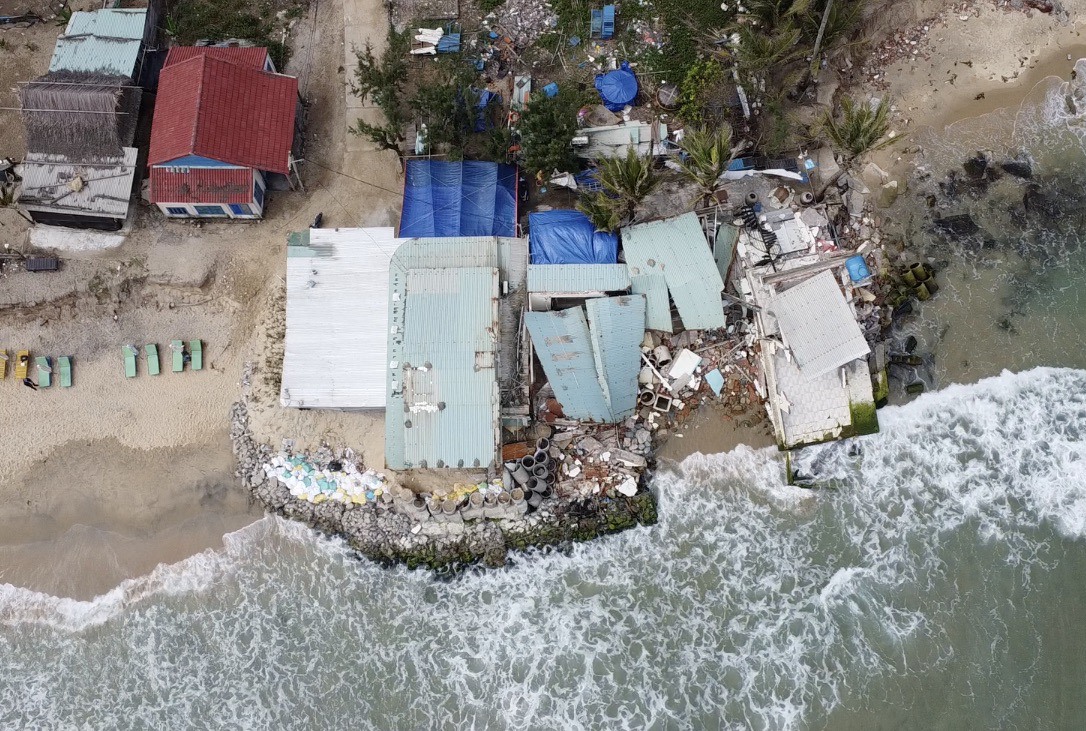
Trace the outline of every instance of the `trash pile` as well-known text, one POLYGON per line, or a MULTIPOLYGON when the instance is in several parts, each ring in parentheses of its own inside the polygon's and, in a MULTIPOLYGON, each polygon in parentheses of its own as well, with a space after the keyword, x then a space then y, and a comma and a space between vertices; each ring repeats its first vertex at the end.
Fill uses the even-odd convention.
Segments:
POLYGON ((385 477, 371 469, 362 471, 351 461, 332 460, 322 469, 301 456, 289 456, 282 452, 263 467, 265 474, 278 480, 286 486, 294 497, 314 503, 319 503, 329 500, 343 503, 362 504, 375 502, 381 499, 385 489, 385 477))
POLYGON ((496 11, 483 18, 483 24, 499 34, 509 36, 516 48, 527 48, 543 35, 557 27, 558 17, 550 3, 545 0, 507 0, 496 11))
MULTIPOLYGON (((620 495, 630 497, 637 493, 640 477, 648 464, 644 455, 619 447, 623 443, 629 443, 630 438, 620 439, 618 433, 623 427, 603 425, 587 425, 567 430, 555 431, 551 438, 552 447, 561 457, 557 460, 556 493, 562 497, 576 499, 597 495, 620 495)), ((651 447, 648 431, 638 444, 644 444, 646 453, 651 447)), ((633 431, 626 428, 628 435, 633 431)))

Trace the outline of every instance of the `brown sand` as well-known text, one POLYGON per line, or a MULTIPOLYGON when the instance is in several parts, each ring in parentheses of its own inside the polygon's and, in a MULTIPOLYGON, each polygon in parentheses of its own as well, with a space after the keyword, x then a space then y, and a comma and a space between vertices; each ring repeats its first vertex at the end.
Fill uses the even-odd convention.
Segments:
MULTIPOLYGON (((266 219, 258 223, 178 223, 140 205, 133 231, 119 249, 65 254, 64 270, 56 274, 0 273, 0 349, 30 348, 35 355, 73 356, 74 388, 31 391, 10 378, 0 382, 0 422, 5 425, 0 453, 0 581, 83 599, 106 591, 125 578, 143 574, 161 562, 174 562, 206 548, 222 546, 222 536, 259 517, 236 479, 228 435, 230 406, 239 396, 246 363, 254 363, 255 425, 264 439, 297 438, 301 447, 321 442, 360 445, 368 462, 382 465, 383 418, 368 415, 280 410, 277 394, 267 387, 267 344, 284 278, 286 233, 306 227, 319 211, 330 226, 389 225, 394 221, 401 186, 397 164, 346 139, 344 77, 334 72, 345 60, 343 1, 315 4, 295 28, 295 54, 287 72, 298 75, 303 94, 311 101, 304 179, 308 192, 270 195, 266 219), (149 377, 141 355, 137 379, 123 378, 122 345, 158 342, 165 372, 149 377), (175 338, 204 340, 205 370, 170 373, 168 342, 175 338)), ((44 72, 59 28, 40 25, 42 51, 0 70, 4 87, 44 72)), ((22 250, 27 226, 10 211, 3 211, 0 244, 22 250)), ((379 1, 348 2, 366 9, 354 21, 384 34, 379 1)), ((3 153, 21 157, 21 143, 12 137, 3 153)))

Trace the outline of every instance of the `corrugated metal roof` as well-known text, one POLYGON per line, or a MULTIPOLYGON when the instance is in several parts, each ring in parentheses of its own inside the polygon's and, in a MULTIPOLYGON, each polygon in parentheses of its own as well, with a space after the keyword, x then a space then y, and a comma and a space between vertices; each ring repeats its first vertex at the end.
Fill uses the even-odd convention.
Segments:
POLYGON ((171 172, 168 168, 157 166, 150 168, 150 202, 155 203, 235 204, 251 203, 254 199, 254 171, 250 168, 217 167, 213 168, 190 168, 188 172, 171 172))
MULTIPOLYGON (((698 218, 693 212, 678 217, 632 226, 622 229, 622 242, 631 276, 655 273, 662 274, 686 329, 708 329, 724 327, 725 321, 721 297, 724 285, 698 218)), ((658 311, 659 303, 649 303, 649 311, 658 311)), ((653 287, 652 295, 658 297, 653 287)))
POLYGON ((127 215, 136 168, 138 152, 136 148, 124 148, 124 157, 102 159, 86 163, 74 162, 63 156, 28 152, 21 167, 22 185, 19 204, 29 210, 68 213, 81 213, 124 219, 127 215), (76 191, 71 184, 77 178, 83 186, 76 191))
POLYGON ((226 60, 222 57, 204 53, 171 65, 161 71, 152 125, 148 165, 164 164, 188 155, 197 155, 234 165, 287 174, 295 131, 295 120, 298 101, 298 80, 294 77, 276 74, 226 60))
POLYGON ((631 415, 636 408, 637 380, 640 368, 640 345, 644 334, 645 300, 641 295, 589 299, 585 306, 556 311, 525 313, 525 323, 545 372, 566 416, 575 419, 605 423, 617 422, 631 415))
MULTIPOLYGON (((653 125, 645 122, 630 122, 626 124, 580 129, 577 134, 588 137, 588 145, 575 145, 574 152, 578 157, 589 159, 624 157, 632 145, 639 156, 644 156, 653 152, 660 154, 660 146, 653 150, 653 125)), ((667 137, 667 125, 656 123, 656 142, 667 137)))
POLYGON ((599 293, 624 291, 630 287, 630 278, 627 266, 623 264, 588 264, 568 265, 529 265, 527 273, 528 292, 534 292, 558 294, 599 293))
POLYGON ((499 440, 499 400, 496 368, 499 272, 496 266, 434 269, 412 269, 399 276, 393 272, 389 325, 389 395, 386 413, 386 462, 392 469, 479 467, 489 467, 496 458, 499 440))
POLYGON ((287 278, 286 327, 281 396, 282 406, 304 408, 356 409, 385 408, 386 391, 388 290, 389 266, 396 246, 393 227, 353 229, 313 229, 293 238, 287 253, 287 278))
POLYGON ((103 9, 90 12, 74 12, 64 33, 57 41, 49 71, 73 71, 132 77, 136 67, 146 26, 146 9, 103 9))
POLYGON ((644 295, 646 302, 646 329, 663 331, 671 333, 673 329, 669 297, 666 280, 662 274, 655 273, 631 275, 631 291, 636 294, 644 295))
POLYGON ((791 350, 799 367, 807 379, 814 379, 869 353, 870 349, 832 272, 824 271, 779 294, 769 303, 767 310, 776 318, 786 344, 791 350))
POLYGON ((724 223, 718 226, 715 242, 714 255, 721 277, 726 282, 728 273, 734 258, 735 251, 740 231, 736 226, 724 223))
POLYGON ((573 419, 605 423, 611 421, 611 411, 601 384, 584 309, 580 306, 563 310, 547 312, 525 312, 525 321, 536 352, 558 400, 566 416, 573 419))
POLYGON ((645 327, 645 298, 640 295, 591 299, 585 303, 596 365, 610 410, 610 421, 617 422, 633 414, 637 406, 638 380, 641 363, 640 345, 644 337, 645 327))

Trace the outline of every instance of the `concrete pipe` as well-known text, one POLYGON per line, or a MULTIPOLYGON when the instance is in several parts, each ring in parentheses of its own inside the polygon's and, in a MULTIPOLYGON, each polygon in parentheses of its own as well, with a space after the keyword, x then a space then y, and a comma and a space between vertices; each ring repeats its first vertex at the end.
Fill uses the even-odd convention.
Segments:
POLYGON ((494 494, 489 494, 484 498, 483 513, 486 518, 496 518, 501 517, 503 510, 498 503, 498 499, 494 494))
POLYGON ((463 518, 459 511, 459 507, 456 501, 447 499, 442 502, 442 514, 444 515, 446 522, 455 523, 463 522, 463 518))
POLYGON ((641 392, 639 396, 639 403, 643 406, 651 407, 655 402, 656 396, 653 391, 646 390, 641 392))
POLYGON ((509 492, 503 491, 498 494, 497 503, 500 508, 506 508, 512 504, 512 498, 509 492))
POLYGON ((544 437, 537 440, 536 447, 537 452, 546 452, 550 449, 551 445, 550 439, 544 437))
POLYGON ((653 351, 653 355, 659 369, 663 370, 671 363, 672 359, 669 349, 663 345, 659 345, 653 351))
POLYGON ((548 487, 547 482, 539 478, 533 477, 531 482, 529 483, 529 487, 532 492, 537 492, 542 493, 546 491, 548 487))
POLYGON ((516 484, 522 485, 526 484, 531 476, 531 473, 522 466, 518 465, 517 469, 511 474, 516 484))
POLYGON ((527 498, 527 504, 530 510, 534 511, 538 509, 542 503, 543 499, 543 496, 533 491, 527 498))
POLYGON ((745 202, 749 205, 753 205, 757 203, 759 199, 757 193, 752 191, 747 194, 745 198, 745 202))
POLYGON ((535 465, 535 460, 534 456, 530 455, 526 455, 520 459, 520 464, 526 469, 530 471, 535 465))
POLYGON ((483 506, 485 498, 482 492, 477 491, 470 494, 469 501, 470 506, 480 508, 483 506))
POLYGON ((533 471, 533 476, 538 479, 542 480, 545 482, 549 480, 550 476, 550 472, 545 466, 541 465, 537 465, 533 471))
POLYGON ((544 465, 549 458, 549 456, 546 451, 542 450, 537 450, 533 456, 533 458, 535 461, 535 466, 544 465))
POLYGON ((808 191, 809 192, 803 192, 800 197, 800 202, 804 205, 811 205, 814 201, 814 194, 808 191))
POLYGON ((643 366, 639 372, 638 380, 639 384, 647 386, 653 384, 654 375, 651 368, 647 366, 643 366))
POLYGON ((525 498, 525 493, 522 488, 516 487, 511 490, 509 494, 513 503, 518 504, 524 502, 525 498))

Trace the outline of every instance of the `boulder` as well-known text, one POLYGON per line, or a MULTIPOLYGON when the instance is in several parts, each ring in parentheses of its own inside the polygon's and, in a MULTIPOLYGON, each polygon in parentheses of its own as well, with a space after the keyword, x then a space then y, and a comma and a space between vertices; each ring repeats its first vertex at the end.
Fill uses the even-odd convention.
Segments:
POLYGON ((934 224, 938 230, 948 235, 959 237, 969 236, 978 233, 981 229, 972 218, 970 214, 959 214, 935 219, 934 224))
POLYGON ((897 199, 900 193, 899 185, 897 180, 892 180, 878 187, 878 193, 876 199, 876 205, 880 208, 889 208, 897 199))
POLYGON ((1023 179, 1028 179, 1032 178, 1032 167, 1030 161, 1021 157, 1016 159, 1003 161, 1000 166, 1003 171, 1012 176, 1023 179))
POLYGON ((986 155, 978 151, 974 156, 966 160, 963 164, 963 168, 967 175, 974 179, 979 179, 984 178, 989 166, 989 161, 986 155))

